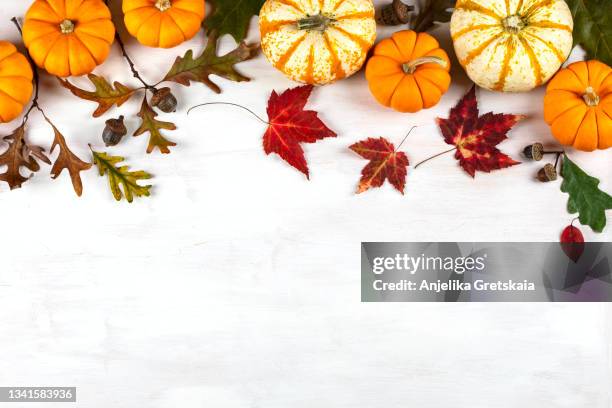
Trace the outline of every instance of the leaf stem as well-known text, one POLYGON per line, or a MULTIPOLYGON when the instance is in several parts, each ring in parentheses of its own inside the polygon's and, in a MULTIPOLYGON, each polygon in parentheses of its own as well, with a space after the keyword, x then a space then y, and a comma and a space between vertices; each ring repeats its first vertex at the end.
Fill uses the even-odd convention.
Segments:
POLYGON ((422 165, 423 164, 443 155, 451 152, 457 149, 456 148, 456 147, 453 148, 435 155, 428 158, 418 163, 414 168, 415 169, 422 165))
POLYGON ((233 103, 223 102, 208 102, 210 103, 205 103, 193 106, 187 112, 188 116, 189 115, 191 111, 197 108, 206 106, 215 105, 223 105, 237 107, 248 112, 253 116, 263 123, 269 125, 270 123, 261 117, 251 110, 241 105, 233 103))
POLYGON ((413 126, 405 136, 401 142, 400 143, 395 150, 397 152, 399 149, 407 139, 413 131, 414 129, 418 127, 419 126, 413 126))

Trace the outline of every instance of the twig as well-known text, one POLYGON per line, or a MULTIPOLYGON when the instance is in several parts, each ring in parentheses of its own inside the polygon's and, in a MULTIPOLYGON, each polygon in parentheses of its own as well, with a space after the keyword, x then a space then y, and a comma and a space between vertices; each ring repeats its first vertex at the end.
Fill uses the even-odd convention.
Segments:
POLYGON ((158 90, 156 88, 145 81, 137 70, 134 63, 126 51, 125 45, 122 40, 118 32, 116 32, 115 37, 120 47, 122 54, 128 63, 133 74, 133 76, 139 80, 147 90, 154 92, 158 90))

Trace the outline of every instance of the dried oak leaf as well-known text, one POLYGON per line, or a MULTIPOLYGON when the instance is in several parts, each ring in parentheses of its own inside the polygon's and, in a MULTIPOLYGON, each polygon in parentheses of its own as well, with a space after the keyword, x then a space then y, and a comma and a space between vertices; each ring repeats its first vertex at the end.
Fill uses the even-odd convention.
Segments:
POLYGON ((129 203, 133 202, 134 197, 150 196, 151 185, 142 186, 138 184, 138 180, 147 180, 152 178, 152 175, 144 171, 139 171, 133 172, 129 171, 129 166, 116 166, 125 160, 123 157, 109 155, 103 152, 97 152, 91 149, 95 165, 98 167, 100 177, 108 175, 109 185, 112 193, 115 199, 120 202, 124 196, 129 203))
POLYGON ((6 171, 0 175, 0 181, 6 182, 9 186, 11 190, 21 187, 23 183, 27 181, 30 177, 24 177, 20 172, 20 168, 24 167, 32 172, 36 172, 40 170, 40 166, 37 159, 49 164, 51 164, 42 147, 28 144, 25 139, 25 124, 23 124, 15 129, 12 134, 4 137, 3 140, 9 144, 7 150, 0 155, 0 166, 6 166, 6 171))
POLYGON ((221 56, 217 56, 217 36, 214 32, 209 35, 207 46, 203 52, 199 57, 194 59, 192 50, 187 51, 183 57, 178 57, 168 73, 167 73, 163 81, 172 81, 188 87, 192 81, 201 82, 217 93, 221 93, 221 88, 210 79, 210 75, 217 75, 226 79, 238 82, 249 81, 251 79, 244 76, 235 70, 234 65, 252 58, 256 55, 258 46, 252 45, 248 45, 242 41, 234 50, 225 55, 221 56))
POLYGON ((52 154, 56 147, 59 147, 59 154, 51 170, 51 175, 53 179, 58 178, 64 169, 67 169, 70 175, 73 187, 75 192, 79 197, 82 195, 83 189, 82 181, 80 177, 80 172, 88 170, 92 167, 92 164, 83 161, 70 150, 63 135, 59 131, 54 124, 49 121, 49 119, 45 118, 53 130, 55 135, 53 143, 50 150, 52 154))
POLYGON ((95 91, 86 91, 75 86, 65 79, 58 78, 61 85, 69 90, 76 96, 83 99, 95 102, 99 105, 92 115, 98 117, 104 114, 114 106, 120 107, 133 96, 136 90, 128 87, 116 81, 112 86, 104 77, 89 74, 88 78, 95 87, 95 91))
POLYGON ((447 144, 456 146, 455 157, 466 172, 474 178, 476 171, 488 172, 498 169, 506 168, 520 163, 498 150, 496 146, 507 138, 506 133, 519 121, 526 117, 522 115, 494 114, 490 112, 479 116, 475 89, 475 85, 451 111, 448 119, 437 118, 437 122, 447 144))
POLYGON ((264 135, 263 143, 266 154, 276 153, 291 165, 303 173, 309 178, 309 169, 300 143, 314 143, 325 138, 338 136, 319 119, 317 111, 303 110, 314 87, 307 85, 286 90, 280 95, 273 91, 268 103, 267 111, 269 119, 269 126, 264 135))
POLYGON ((452 10, 455 6, 456 0, 426 0, 419 9, 412 24, 413 29, 418 32, 423 32, 433 27, 436 23, 443 22, 449 22, 452 14, 452 10))
POLYGON ((594 232, 602 232, 606 225, 606 216, 605 211, 612 208, 612 196, 599 189, 600 180, 590 176, 586 173, 565 155, 564 156, 561 173, 563 180, 561 187, 561 191, 569 194, 568 206, 567 207, 570 214, 578 213, 580 223, 591 227, 594 232))
POLYGON ((265 0, 209 0, 213 7, 213 13, 202 23, 208 32, 217 31, 220 35, 229 34, 238 42, 242 41, 246 36, 249 24, 252 16, 257 15, 265 2, 265 0))
POLYGON ((155 118, 159 115, 150 107, 145 94, 141 108, 138 114, 142 121, 140 126, 133 135, 138 136, 148 132, 150 134, 147 153, 152 153, 155 148, 159 149, 161 153, 166 154, 170 153, 169 147, 176 146, 176 143, 169 141, 162 135, 161 130, 177 130, 176 126, 170 122, 159 121, 155 118))
POLYGON ((362 193, 373 187, 381 187, 386 179, 399 191, 404 195, 404 190, 409 162, 408 158, 404 152, 398 152, 393 144, 383 137, 376 139, 370 138, 351 145, 349 148, 362 157, 370 161, 363 169, 357 193, 362 193))
POLYGON ((560 239, 561 247, 565 254, 576 264, 582 255, 584 251, 585 247, 584 241, 584 237, 581 231, 577 228, 572 225, 568 225, 563 231, 560 239))

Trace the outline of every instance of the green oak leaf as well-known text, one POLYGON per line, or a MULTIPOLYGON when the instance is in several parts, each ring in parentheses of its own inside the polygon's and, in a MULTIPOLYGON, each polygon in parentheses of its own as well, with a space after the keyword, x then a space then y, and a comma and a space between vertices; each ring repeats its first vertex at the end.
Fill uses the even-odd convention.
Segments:
POLYGON ((564 179, 560 190, 569 194, 568 207, 569 214, 579 213, 579 219, 581 224, 590 226, 594 232, 602 232, 606 224, 606 219, 605 210, 612 209, 612 197, 598 188, 600 181, 596 178, 590 176, 581 169, 565 155, 564 156, 561 174, 564 179))
POLYGON ((122 156, 112 156, 106 153, 93 151, 90 146, 95 164, 98 168, 100 176, 108 175, 109 185, 114 198, 119 202, 124 196, 128 202, 132 203, 135 196, 137 197, 150 196, 151 185, 142 186, 138 184, 138 180, 147 180, 153 178, 149 173, 142 171, 138 171, 134 172, 130 171, 128 166, 116 166, 125 160, 122 156), (120 186, 124 187, 121 190, 120 186))
POLYGON ((237 82, 250 81, 250 79, 244 76, 235 70, 234 65, 252 58, 256 55, 258 46, 248 45, 243 42, 239 44, 237 48, 225 55, 221 56, 217 56, 217 32, 212 32, 209 36, 207 46, 201 55, 194 59, 192 50, 187 51, 183 57, 178 57, 168 73, 167 73, 163 81, 170 81, 178 83, 185 86, 189 86, 192 81, 201 82, 217 93, 221 93, 221 88, 210 79, 210 75, 216 75, 237 82))
POLYGON ((252 16, 258 15, 261 8, 266 0, 209 0, 213 7, 213 11, 210 17, 205 20, 203 24, 208 32, 217 31, 219 35, 230 34, 234 38, 236 42, 240 42, 245 39, 250 21, 252 16))
POLYGON ((574 26, 573 35, 575 45, 580 44, 587 52, 588 59, 596 59, 609 65, 612 65, 612 12, 612 0, 566 0, 571 10, 574 21, 574 26))

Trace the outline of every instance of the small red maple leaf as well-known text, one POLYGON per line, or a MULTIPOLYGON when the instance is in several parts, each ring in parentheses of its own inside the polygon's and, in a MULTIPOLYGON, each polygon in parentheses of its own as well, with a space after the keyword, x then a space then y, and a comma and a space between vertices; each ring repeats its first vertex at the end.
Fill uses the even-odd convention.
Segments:
POLYGON ((276 153, 291 165, 303 173, 309 178, 309 169, 300 143, 313 143, 325 138, 338 136, 319 119, 317 111, 303 110, 314 87, 308 85, 287 90, 280 95, 273 91, 268 103, 267 109, 269 120, 269 126, 264 136, 263 144, 266 154, 276 153))
POLYGON ((379 139, 370 138, 351 145, 349 148, 362 157, 371 161, 363 169, 357 193, 362 193, 373 187, 381 187, 386 179, 399 191, 404 195, 404 190, 409 162, 408 158, 405 153, 396 151, 394 145, 381 136, 379 139))
POLYGON ((506 133, 519 121, 526 117, 522 115, 497 114, 489 113, 479 116, 475 89, 475 85, 470 90, 451 111, 448 119, 437 118, 437 122, 447 144, 456 146, 455 157, 463 169, 474 178, 476 171, 488 172, 498 169, 506 168, 520 163, 503 153, 495 147, 507 138, 506 133))
POLYGON ((581 231, 577 228, 572 225, 568 225, 563 231, 560 239, 561 247, 565 254, 576 264, 582 255, 584 251, 585 247, 584 241, 584 237, 581 231))

